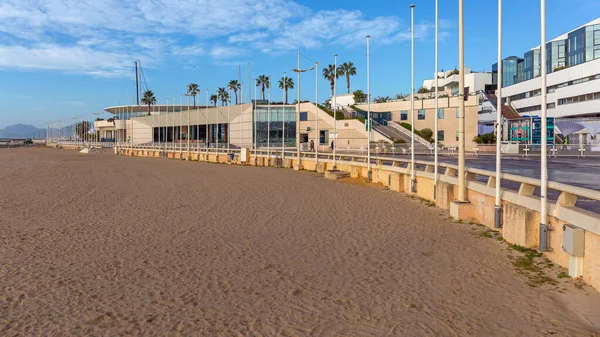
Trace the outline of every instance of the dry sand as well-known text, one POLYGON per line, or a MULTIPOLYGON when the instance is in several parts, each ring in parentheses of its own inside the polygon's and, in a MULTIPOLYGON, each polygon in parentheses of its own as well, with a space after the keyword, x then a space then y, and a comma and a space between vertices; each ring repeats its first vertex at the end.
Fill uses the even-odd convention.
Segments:
MULTIPOLYGON (((94 335, 277 336, 533 336, 552 334, 563 336, 592 336, 591 328, 564 306, 555 287, 532 287, 515 271, 504 243, 474 234, 473 226, 451 222, 439 209, 427 207, 402 195, 378 188, 329 181, 314 173, 268 168, 256 168, 97 154, 84 155, 64 150, 40 149, 0 150, 0 335, 47 335, 90 336, 94 335)), ((559 289, 573 289, 572 281, 561 281, 559 289)))

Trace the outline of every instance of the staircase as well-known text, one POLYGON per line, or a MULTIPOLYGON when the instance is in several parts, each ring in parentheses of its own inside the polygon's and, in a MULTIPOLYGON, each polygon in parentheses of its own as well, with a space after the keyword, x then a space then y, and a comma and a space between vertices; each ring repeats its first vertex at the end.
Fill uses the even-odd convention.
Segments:
MULTIPOLYGON (((388 126, 392 128, 400 134, 402 135, 402 139, 403 139, 408 142, 410 142, 412 135, 412 131, 409 130, 404 127, 398 123, 394 121, 388 121, 388 126)), ((417 143, 424 146, 428 149, 431 147, 431 143, 420 136, 416 134, 414 134, 414 138, 417 143)))
MULTIPOLYGON (((399 125, 399 127, 409 132, 406 133, 401 131, 392 124, 396 122, 388 121, 388 125, 386 126, 377 123, 373 121, 373 130, 378 132, 395 141, 398 140, 404 140, 405 144, 410 145, 411 141, 411 132, 399 125)), ((430 151, 431 144, 419 136, 415 134, 415 153, 429 153, 430 151), (419 141, 419 137, 423 142, 419 141)))
MULTIPOLYGON (((504 118, 509 119, 520 119, 522 118, 520 114, 511 106, 513 105, 502 105, 502 110, 501 112, 504 118)), ((497 97, 495 94, 491 93, 486 93, 482 91, 481 96, 482 100, 487 100, 493 105, 497 112, 497 102, 497 97)))

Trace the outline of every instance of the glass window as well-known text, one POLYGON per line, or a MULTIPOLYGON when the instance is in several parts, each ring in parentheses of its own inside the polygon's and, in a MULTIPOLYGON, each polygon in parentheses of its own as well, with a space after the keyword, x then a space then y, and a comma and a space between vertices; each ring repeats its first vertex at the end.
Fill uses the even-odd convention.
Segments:
POLYGON ((408 112, 406 111, 401 111, 401 116, 400 116, 401 121, 405 121, 408 120, 408 112))
POLYGON ((444 108, 438 108, 438 114, 437 112, 438 119, 444 119, 444 108))
POLYGON ((307 112, 300 112, 300 121, 307 121, 307 112))
POLYGON ((425 110, 423 109, 419 109, 418 112, 418 120, 425 120, 425 110))
POLYGON ((442 130, 438 130, 438 137, 437 137, 439 142, 444 141, 444 131, 442 130))
POLYGON ((551 103, 547 104, 547 109, 551 109, 555 108, 555 103, 551 103))

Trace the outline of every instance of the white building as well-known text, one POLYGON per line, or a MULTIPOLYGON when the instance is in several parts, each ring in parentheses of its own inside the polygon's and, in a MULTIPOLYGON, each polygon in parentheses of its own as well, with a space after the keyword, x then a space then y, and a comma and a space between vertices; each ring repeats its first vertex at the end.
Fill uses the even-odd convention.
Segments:
MULTIPOLYGON (((469 93, 471 94, 486 90, 492 83, 492 72, 472 72, 469 67, 465 67, 465 87, 469 89, 469 93)), ((438 90, 439 94, 445 94, 450 96, 454 96, 458 94, 459 75, 457 70, 450 70, 452 71, 438 72, 438 90)), ((428 79, 423 81, 423 87, 431 91, 435 91, 435 79, 428 79)))

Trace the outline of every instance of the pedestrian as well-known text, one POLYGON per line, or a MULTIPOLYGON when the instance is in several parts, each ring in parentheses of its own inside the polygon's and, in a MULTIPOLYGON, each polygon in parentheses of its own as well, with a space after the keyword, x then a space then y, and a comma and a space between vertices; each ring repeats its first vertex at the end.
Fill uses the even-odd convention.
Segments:
POLYGON ((331 149, 333 152, 334 148, 334 142, 332 139, 331 144, 331 149))
POLYGON ((315 150, 314 146, 314 142, 312 139, 310 142, 310 152, 314 152, 315 150))
POLYGON ((568 136, 565 136, 564 140, 563 151, 567 151, 568 147, 568 136))

